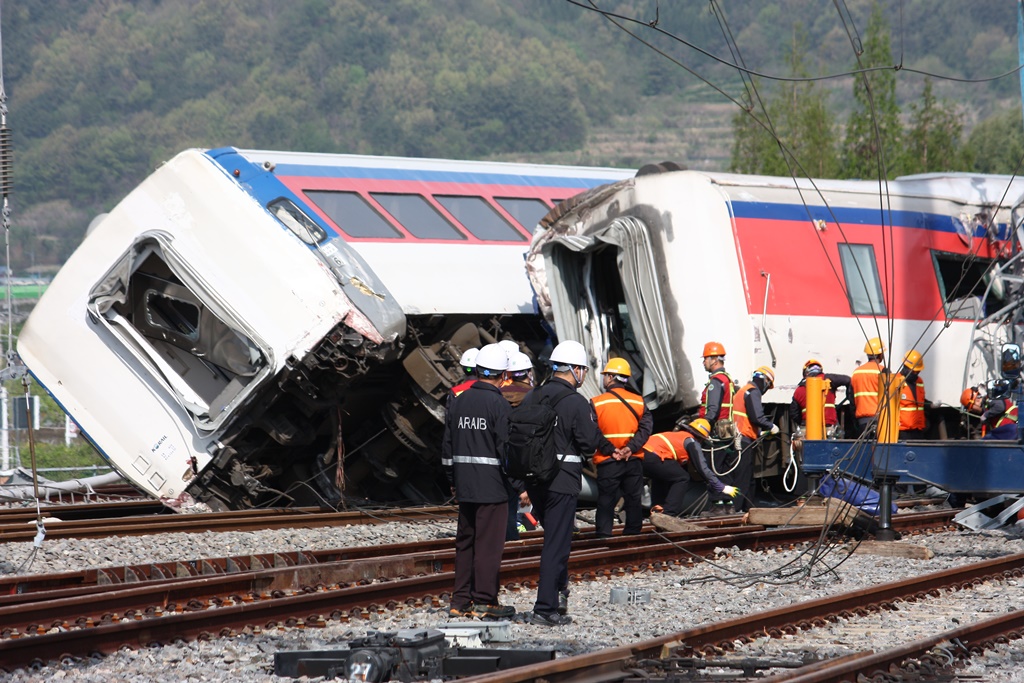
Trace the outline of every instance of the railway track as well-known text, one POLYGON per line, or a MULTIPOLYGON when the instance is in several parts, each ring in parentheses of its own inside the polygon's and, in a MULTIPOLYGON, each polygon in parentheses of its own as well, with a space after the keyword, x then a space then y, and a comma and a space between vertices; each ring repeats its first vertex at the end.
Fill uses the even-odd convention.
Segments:
MULTIPOLYGON (((438 506, 331 512, 324 512, 318 508, 285 508, 188 514, 175 514, 162 504, 146 501, 46 507, 42 509, 47 538, 102 538, 110 536, 130 536, 177 532, 232 531, 250 531, 268 529, 307 528, 361 524, 377 524, 402 521, 423 521, 452 518, 458 513, 455 506, 438 506)), ((35 522, 38 515, 34 508, 0 509, 0 542, 17 542, 32 541, 36 534, 35 522)))
MULTIPOLYGON (((363 617, 399 604, 440 606, 452 584, 454 553, 449 540, 413 544, 346 549, 258 558, 226 558, 176 564, 155 569, 126 568, 119 573, 86 572, 61 578, 27 577, 3 583, 5 595, 0 601, 0 667, 10 668, 59 656, 79 656, 110 652, 126 644, 136 647, 185 639, 206 638, 281 625, 321 626, 329 619, 345 620, 363 617)), ((790 548, 820 540, 823 530, 819 527, 764 528, 739 525, 730 527, 724 518, 705 530, 601 539, 583 538, 574 543, 569 570, 575 581, 622 575, 643 569, 667 570, 676 565, 693 563, 723 547, 747 549, 790 548)), ((540 539, 530 538, 507 546, 502 566, 502 582, 513 591, 534 585, 539 563, 540 539)), ((902 533, 948 526, 953 511, 905 514, 895 519, 902 533)))
MULTIPOLYGON (((1024 554, 1017 554, 816 600, 673 633, 647 641, 462 680, 466 683, 498 683, 602 681, 606 682, 636 680, 663 681, 692 669, 684 664, 694 657, 717 656, 735 649, 738 643, 746 643, 766 634, 775 638, 876 611, 894 609, 895 602, 915 602, 940 597, 943 592, 969 589, 985 581, 1006 581, 1024 576, 1024 554), (648 671, 648 676, 638 677, 638 671, 648 671)), ((868 650, 841 657, 810 663, 773 676, 757 677, 758 682, 829 683, 906 680, 922 681, 951 679, 913 677, 928 669, 936 675, 953 660, 962 659, 1024 637, 1024 610, 1018 610, 881 651, 868 650), (945 645, 946 657, 933 653, 934 647, 945 645), (903 668, 907 678, 897 678, 899 668, 903 668)), ((732 678, 722 675, 713 680, 726 681, 747 681, 755 678, 743 676, 732 678)))

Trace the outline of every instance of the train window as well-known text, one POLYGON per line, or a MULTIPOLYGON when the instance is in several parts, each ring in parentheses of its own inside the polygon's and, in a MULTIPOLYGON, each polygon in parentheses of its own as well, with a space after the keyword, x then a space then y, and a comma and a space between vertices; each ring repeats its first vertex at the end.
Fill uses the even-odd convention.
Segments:
POLYGON ((973 320, 1000 309, 1006 304, 1005 299, 991 291, 983 301, 991 276, 989 272, 993 262, 989 259, 952 253, 933 251, 932 254, 938 282, 946 310, 946 316, 950 318, 973 320))
POLYGON ((342 230, 349 236, 359 238, 400 238, 404 236, 360 195, 354 192, 321 191, 305 190, 305 195, 330 218, 342 230))
POLYGON ((852 313, 856 315, 886 315, 886 309, 881 287, 873 246, 864 244, 838 244, 839 252, 847 287, 847 291, 852 313))
POLYGON ((548 205, 537 199, 507 198, 495 198, 495 201, 523 227, 532 234, 540 221, 551 209, 548 205))
POLYGON ((474 196, 447 196, 435 195, 434 198, 465 227, 477 238, 486 241, 522 241, 526 238, 517 230, 490 205, 483 198, 474 196))
POLYGON ((371 193, 371 197, 375 200, 399 222, 413 236, 422 239, 465 239, 464 235, 446 219, 421 195, 378 193, 371 193))
POLYGON ((295 203, 286 198, 279 198, 269 203, 268 208, 274 216, 304 242, 311 245, 317 244, 326 238, 326 232, 303 212, 295 203))

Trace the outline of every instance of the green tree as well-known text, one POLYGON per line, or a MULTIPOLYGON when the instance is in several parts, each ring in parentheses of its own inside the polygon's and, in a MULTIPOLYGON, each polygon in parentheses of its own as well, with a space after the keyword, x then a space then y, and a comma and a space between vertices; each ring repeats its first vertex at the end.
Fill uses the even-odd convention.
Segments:
POLYGON ((855 104, 847 122, 841 170, 842 177, 849 178, 876 179, 883 177, 892 178, 900 173, 899 165, 902 159, 902 134, 899 108, 896 100, 895 71, 889 67, 893 63, 890 44, 890 32, 879 3, 874 0, 867 28, 864 52, 859 62, 863 68, 883 67, 879 70, 861 73, 854 78, 854 94, 855 104))
POLYGON ((1024 168, 1024 125, 1021 108, 1016 106, 1000 112, 978 123, 969 136, 966 147, 972 150, 974 155, 973 170, 978 172, 1000 174, 1020 174, 1024 168))
POLYGON ((926 78, 920 102, 911 103, 911 116, 905 138, 906 142, 903 161, 901 165, 903 173, 918 173, 963 170, 966 166, 960 139, 963 131, 962 118, 953 107, 941 102, 935 97, 931 80, 926 78))
MULTIPOLYGON (((734 139, 730 171, 770 175, 791 175, 833 178, 838 170, 838 159, 834 141, 834 121, 828 106, 828 96, 812 81, 789 81, 783 83, 777 97, 769 100, 756 120, 743 111, 733 117, 734 139), (774 128, 778 142, 766 128, 769 121, 774 128)), ((808 52, 806 32, 799 22, 794 28, 789 59, 790 74, 797 79, 809 77, 805 56, 808 52)))

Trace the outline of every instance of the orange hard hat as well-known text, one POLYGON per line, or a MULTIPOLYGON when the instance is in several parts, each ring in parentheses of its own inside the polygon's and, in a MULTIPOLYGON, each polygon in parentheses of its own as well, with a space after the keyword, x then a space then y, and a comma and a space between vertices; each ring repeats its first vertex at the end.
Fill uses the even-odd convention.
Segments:
POLYGON ((919 372, 924 369, 924 364, 922 356, 917 350, 911 350, 906 355, 902 364, 913 372, 919 372))
POLYGON ((711 427, 709 421, 703 418, 698 418, 688 423, 691 430, 700 434, 706 439, 710 439, 711 427))
POLYGON ((976 387, 969 387, 963 391, 960 398, 960 402, 963 407, 968 408, 972 406, 979 393, 976 387))
POLYGON ((726 352, 724 346, 718 342, 713 341, 705 343, 703 350, 703 357, 718 356, 725 356, 726 352))
POLYGON ((611 374, 629 377, 631 376, 631 369, 629 364, 624 358, 610 358, 602 372, 602 374, 611 374))
POLYGON ((868 340, 864 348, 864 353, 871 355, 880 355, 884 353, 884 345, 880 338, 875 337, 868 340))
POLYGON ((775 375, 773 370, 766 366, 761 366, 753 373, 753 377, 761 376, 768 380, 768 389, 772 388, 774 384, 775 375))

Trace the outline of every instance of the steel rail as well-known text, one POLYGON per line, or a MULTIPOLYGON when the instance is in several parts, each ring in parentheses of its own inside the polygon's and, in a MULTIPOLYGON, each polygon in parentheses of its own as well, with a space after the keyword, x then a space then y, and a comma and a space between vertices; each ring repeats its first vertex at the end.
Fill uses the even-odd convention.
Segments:
MULTIPOLYGON (((287 508, 204 513, 181 515, 157 515, 120 518, 107 524, 97 524, 94 520, 54 521, 45 524, 47 538, 98 538, 112 536, 125 536, 175 532, 220 531, 245 531, 287 528, 310 528, 385 523, 400 521, 448 519, 458 514, 454 505, 416 508, 397 508, 374 511, 323 512, 316 508, 287 508)), ((36 528, 22 524, 0 524, 0 542, 15 542, 32 541, 36 533, 36 528)))
POLYGON ((885 607, 900 599, 921 599, 942 589, 954 587, 967 588, 975 582, 1024 575, 1024 554, 1016 554, 904 580, 801 603, 674 633, 637 643, 566 658, 527 667, 464 679, 465 683, 519 683, 544 680, 549 683, 571 683, 620 680, 634 674, 628 670, 637 660, 660 658, 665 650, 683 646, 696 651, 714 652, 718 649, 729 649, 735 640, 748 640, 765 633, 776 636, 801 628, 824 625, 829 620, 848 615, 866 613, 870 606, 885 607))
POLYGON ((880 651, 866 651, 846 656, 840 659, 823 661, 785 673, 761 679, 764 683, 842 683, 858 681, 865 677, 869 679, 881 672, 889 675, 891 668, 902 668, 906 662, 924 657, 934 648, 949 642, 959 655, 968 655, 992 648, 995 644, 1024 638, 1024 609, 1009 613, 947 631, 893 648, 880 651))
MULTIPOLYGON (((58 653, 76 655, 109 652, 125 644, 138 646, 184 638, 205 637, 248 627, 275 624, 282 619, 295 623, 322 624, 326 614, 339 618, 346 614, 360 614, 393 603, 416 601, 425 597, 438 604, 453 584, 453 572, 445 571, 425 576, 277 597, 283 589, 282 583, 270 597, 261 594, 256 601, 207 609, 207 602, 192 605, 200 611, 145 618, 144 613, 160 604, 123 593, 117 598, 137 600, 130 619, 96 626, 0 640, 0 667, 16 667, 37 659, 46 660, 58 653)), ((602 572, 623 572, 642 568, 667 569, 677 562, 689 562, 722 547, 763 548, 798 544, 818 539, 823 531, 820 527, 792 527, 765 531, 728 534, 679 542, 658 542, 640 547, 601 548, 593 547, 570 556, 570 572, 576 578, 592 577, 602 572)), ((539 559, 524 556, 520 559, 511 558, 502 565, 501 580, 510 586, 528 585, 536 580, 539 559)), ((311 574, 291 583, 312 586, 314 578, 329 579, 329 571, 313 566, 291 568, 278 573, 275 577, 296 576, 307 570, 311 574)), ((451 567, 453 555, 441 561, 441 568, 451 567)), ((536 552, 536 546, 522 546, 523 553, 536 552)), ((57 621, 69 623, 82 615, 78 614, 57 621)), ((633 545, 639 537, 624 537, 633 545)), ((367 562, 372 569, 380 563, 367 562)))

